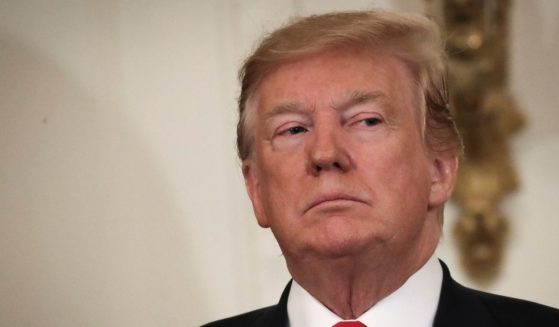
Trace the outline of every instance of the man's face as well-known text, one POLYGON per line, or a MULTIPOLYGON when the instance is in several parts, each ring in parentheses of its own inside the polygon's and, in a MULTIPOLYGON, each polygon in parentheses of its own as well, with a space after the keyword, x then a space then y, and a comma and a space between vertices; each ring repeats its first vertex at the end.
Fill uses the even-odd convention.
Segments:
POLYGON ((253 99, 249 131, 254 132, 254 144, 251 156, 242 163, 247 186, 259 224, 271 228, 286 257, 313 255, 328 257, 348 256, 377 248, 385 249, 392 254, 412 252, 438 242, 439 230, 435 209, 441 207, 448 198, 453 182, 445 176, 446 161, 435 157, 424 147, 420 112, 411 73, 402 62, 384 53, 368 54, 357 51, 336 51, 303 58, 283 65, 264 79, 253 99))

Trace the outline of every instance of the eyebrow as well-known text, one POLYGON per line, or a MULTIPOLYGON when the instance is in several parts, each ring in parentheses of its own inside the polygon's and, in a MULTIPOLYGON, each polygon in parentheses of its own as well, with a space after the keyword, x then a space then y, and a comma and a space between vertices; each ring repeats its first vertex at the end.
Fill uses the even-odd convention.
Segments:
POLYGON ((342 112, 354 106, 361 104, 373 102, 378 101, 382 101, 386 98, 385 94, 379 91, 352 91, 345 99, 338 103, 333 103, 329 106, 338 112, 342 112))
POLYGON ((264 122, 274 117, 279 115, 292 113, 299 114, 304 114, 313 110, 311 109, 306 109, 303 104, 296 102, 290 102, 286 103, 283 103, 276 106, 271 110, 264 115, 264 122))
MULTIPOLYGON (((347 97, 338 103, 329 104, 331 108, 339 112, 342 112, 352 107, 360 104, 373 102, 386 98, 385 94, 379 91, 351 91, 347 97)), ((282 103, 276 106, 264 115, 264 122, 276 116, 284 114, 307 114, 315 110, 312 108, 307 108, 304 104, 297 102, 290 102, 286 103, 282 103)))

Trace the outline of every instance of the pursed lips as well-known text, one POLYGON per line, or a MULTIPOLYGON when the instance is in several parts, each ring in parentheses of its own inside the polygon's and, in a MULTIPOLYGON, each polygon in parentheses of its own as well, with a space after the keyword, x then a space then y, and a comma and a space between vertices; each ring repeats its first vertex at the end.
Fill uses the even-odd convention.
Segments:
POLYGON ((321 204, 328 202, 341 200, 358 202, 366 204, 366 202, 359 198, 354 196, 342 193, 331 193, 327 194, 322 194, 316 197, 304 211, 304 213, 305 213, 311 209, 321 204))

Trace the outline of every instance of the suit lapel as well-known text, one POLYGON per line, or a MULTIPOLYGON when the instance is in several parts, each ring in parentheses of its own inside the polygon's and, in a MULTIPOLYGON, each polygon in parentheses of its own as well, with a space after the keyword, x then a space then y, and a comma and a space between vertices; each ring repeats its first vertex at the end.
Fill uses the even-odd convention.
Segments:
POLYGON ((484 327, 497 326, 494 319, 480 298, 475 295, 473 291, 459 284, 452 279, 448 267, 441 261, 443 272, 443 282, 438 307, 433 326, 436 327, 464 327, 469 326, 484 327))
POLYGON ((277 305, 270 307, 257 318, 256 320, 252 322, 250 326, 257 327, 286 327, 288 322, 287 307, 287 302, 292 282, 293 281, 289 281, 283 292, 279 302, 277 305))

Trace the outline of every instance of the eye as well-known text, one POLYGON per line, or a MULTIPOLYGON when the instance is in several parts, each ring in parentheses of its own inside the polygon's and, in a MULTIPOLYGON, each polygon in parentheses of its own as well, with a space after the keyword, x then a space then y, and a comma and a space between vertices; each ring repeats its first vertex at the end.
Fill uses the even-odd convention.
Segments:
POLYGON ((295 126, 291 127, 281 131, 279 134, 280 135, 294 135, 307 132, 308 131, 305 127, 299 126, 295 126))
POLYGON ((371 118, 367 118, 360 121, 361 122, 366 126, 373 126, 377 125, 381 123, 381 120, 379 118, 373 117, 369 117, 371 118))

